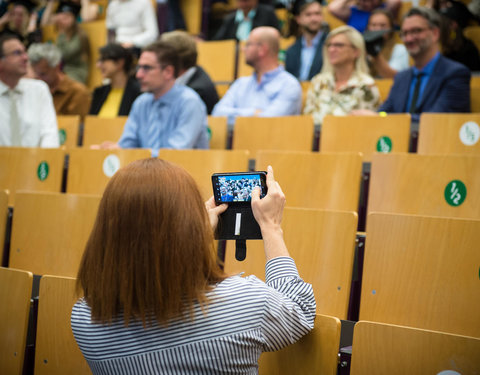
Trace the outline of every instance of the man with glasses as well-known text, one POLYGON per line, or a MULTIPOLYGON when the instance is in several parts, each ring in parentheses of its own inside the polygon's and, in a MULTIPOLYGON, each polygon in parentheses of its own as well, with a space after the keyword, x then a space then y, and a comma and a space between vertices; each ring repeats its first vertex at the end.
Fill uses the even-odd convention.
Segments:
POLYGON ((207 121, 206 106, 196 92, 187 86, 175 84, 179 69, 179 57, 174 47, 163 41, 158 41, 145 48, 142 52, 138 62, 136 76, 144 93, 137 98, 133 104, 122 135, 118 143, 104 142, 100 148, 152 148, 152 156, 156 157, 160 148, 183 149, 190 149, 197 148, 206 149, 209 145, 207 129, 207 121))
POLYGON ((28 56, 24 46, 16 35, 5 35, 0 38, 0 146, 37 147, 58 147, 59 143, 57 122, 51 94, 47 85, 42 81, 24 78, 27 72, 28 56))
POLYGON ((285 71, 278 61, 279 43, 280 34, 274 27, 259 27, 252 30, 246 43, 244 52, 246 63, 254 68, 254 73, 247 77, 240 77, 233 83, 221 100, 217 103, 212 112, 212 116, 227 116, 229 126, 233 127, 236 116, 254 116, 269 117, 293 115, 300 114, 302 99, 302 90, 299 82, 293 75, 285 71))
MULTIPOLYGON (((440 54, 439 40, 440 34, 440 17, 433 9, 423 8, 411 8, 404 18, 401 29, 401 35, 409 54, 414 62, 414 66, 406 70, 398 72, 394 78, 394 82, 387 99, 380 107, 379 111, 395 113, 405 112, 410 113, 414 122, 418 122, 420 114, 424 112, 470 112, 470 70, 463 65, 446 58, 440 54)), ((366 114, 366 111, 355 111, 355 114, 366 114)))

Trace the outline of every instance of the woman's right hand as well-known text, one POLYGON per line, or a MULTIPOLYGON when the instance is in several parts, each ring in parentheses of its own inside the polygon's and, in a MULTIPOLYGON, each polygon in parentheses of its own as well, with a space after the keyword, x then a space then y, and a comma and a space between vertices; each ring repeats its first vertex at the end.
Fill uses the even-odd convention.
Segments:
POLYGON ((254 216, 259 225, 262 230, 275 229, 280 228, 283 214, 283 210, 285 203, 285 196, 279 184, 274 178, 273 167, 268 166, 267 171, 266 182, 268 190, 267 194, 264 198, 260 199, 260 188, 258 187, 253 190, 251 203, 254 216))

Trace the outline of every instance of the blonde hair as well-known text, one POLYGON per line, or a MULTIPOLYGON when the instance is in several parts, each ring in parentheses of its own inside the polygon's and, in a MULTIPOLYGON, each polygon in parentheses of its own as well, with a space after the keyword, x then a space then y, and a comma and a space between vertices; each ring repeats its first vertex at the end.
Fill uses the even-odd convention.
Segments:
POLYGON ((324 58, 321 73, 334 73, 334 69, 327 57, 327 47, 330 41, 333 37, 337 35, 344 34, 355 49, 359 51, 359 55, 355 62, 355 72, 359 73, 369 74, 368 66, 366 60, 366 52, 365 43, 363 37, 357 30, 352 27, 348 26, 341 26, 336 28, 329 33, 325 41, 323 48, 323 54, 324 58))

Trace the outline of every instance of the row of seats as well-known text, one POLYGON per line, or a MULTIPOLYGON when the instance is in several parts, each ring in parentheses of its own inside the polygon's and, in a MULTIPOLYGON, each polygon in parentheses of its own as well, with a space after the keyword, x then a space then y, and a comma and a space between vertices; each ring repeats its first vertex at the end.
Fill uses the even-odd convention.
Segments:
MULTIPOLYGON (((384 116, 326 116, 320 132, 316 131, 311 116, 303 115, 265 118, 261 117, 238 117, 233 132, 229 134, 226 117, 208 117, 208 126, 211 137, 210 142, 210 149, 235 149, 250 150, 253 159, 257 150, 277 150, 306 151, 319 150, 325 152, 362 152, 365 161, 370 161, 374 152, 408 152, 411 141, 410 115, 406 114, 393 114, 384 116)), ((420 118, 417 150, 419 154, 480 154, 479 132, 480 113, 423 113, 420 118)), ((111 119, 103 119, 96 116, 87 116, 81 125, 79 116, 58 116, 59 129, 63 145, 69 148, 79 145, 88 147, 107 140, 116 141, 120 138, 127 118, 122 116, 111 119)))
MULTIPOLYGON (((480 326, 478 319, 480 312, 480 296, 477 284, 479 257, 477 246, 480 237, 480 221, 410 215, 373 213, 369 219, 361 304, 360 322, 355 325, 351 374, 372 374, 429 373, 433 370, 456 370, 463 374, 472 374, 479 368, 480 326)), ((348 298, 348 287, 340 276, 350 272, 344 262, 351 264, 340 247, 339 239, 344 239, 347 223, 356 219, 352 213, 289 208, 285 210, 285 225, 286 241, 304 279, 313 284, 317 302, 317 316, 314 331, 294 345, 280 352, 261 355, 260 374, 323 373, 336 374, 340 335, 340 315, 327 316, 326 311, 338 311, 338 307, 348 298)), ((44 276, 40 280, 38 319, 36 339, 35 373, 89 373, 85 362, 74 342, 69 323, 71 308, 76 299, 73 278, 44 276)), ((0 337, 0 370, 4 373, 21 373, 32 282, 32 273, 9 268, 0 268, 0 303, 2 332, 8 333, 0 337), (22 281, 14 282, 18 276, 22 281)), ((264 260, 255 240, 247 244, 247 261, 239 265, 227 255, 225 262, 227 273, 243 271, 262 277, 264 260)), ((350 239, 354 237, 355 227, 350 225, 351 232, 350 239)))

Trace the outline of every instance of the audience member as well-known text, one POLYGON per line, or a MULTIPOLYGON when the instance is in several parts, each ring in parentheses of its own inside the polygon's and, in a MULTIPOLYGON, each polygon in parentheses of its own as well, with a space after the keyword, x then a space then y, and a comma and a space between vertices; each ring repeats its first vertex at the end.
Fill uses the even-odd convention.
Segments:
MULTIPOLYGON (((71 2, 77 5, 81 8, 79 15, 77 18, 80 22, 87 22, 95 20, 99 17, 101 10, 101 6, 97 3, 90 0, 71 0, 71 2)), ((41 22, 42 26, 48 25, 53 23, 53 12, 58 6, 59 0, 48 0, 43 13, 41 22)))
POLYGON ((386 9, 377 9, 372 12, 368 22, 367 32, 385 32, 377 37, 376 40, 366 41, 367 55, 367 60, 369 63, 371 75, 375 77, 384 78, 393 78, 398 71, 404 70, 409 68, 409 57, 408 52, 404 44, 400 43, 396 43, 393 17, 390 11, 386 9))
POLYGON ((173 31, 162 34, 161 40, 171 44, 176 49, 180 59, 180 65, 179 76, 176 83, 187 85, 197 92, 207 107, 207 113, 211 114, 214 106, 219 99, 215 86, 208 74, 201 67, 197 65, 197 51, 195 39, 184 31, 173 31))
POLYGON ((89 113, 104 118, 113 118, 117 116, 127 116, 130 112, 133 103, 140 93, 140 86, 133 74, 133 57, 130 51, 115 43, 110 43, 105 46, 100 48, 99 53, 100 57, 97 66, 101 73, 103 78, 109 80, 109 83, 103 85, 95 88, 89 113))
POLYGON ((302 0, 296 2, 293 11, 295 19, 301 30, 301 34, 296 41, 286 52, 285 67, 286 71, 292 74, 301 81, 310 80, 314 76, 320 72, 323 62, 322 49, 327 33, 324 29, 321 1, 312 0, 302 0))
POLYGON ((280 25, 275 13, 274 8, 268 5, 259 4, 258 0, 236 0, 237 10, 225 17, 219 29, 213 39, 217 40, 234 39, 242 41, 247 40, 250 33, 254 28, 261 26, 269 26, 280 30, 280 25))
POLYGON ((8 9, 0 19, 0 35, 12 34, 18 36, 24 45, 29 47, 30 43, 41 42, 42 37, 40 29, 37 26, 38 15, 34 10, 36 4, 29 0, 15 0, 10 2, 11 4, 8 9))
MULTIPOLYGON (((439 49, 440 23, 440 15, 431 8, 410 8, 402 22, 401 32, 405 45, 414 62, 414 66, 397 74, 387 99, 378 110, 394 113, 410 112, 412 116, 412 121, 418 122, 421 112, 470 112, 470 71, 463 65, 442 56, 439 49)), ((372 114, 372 112, 364 111, 357 111, 353 114, 372 114)))
POLYGON ((71 78, 85 84, 88 77, 90 50, 88 36, 79 26, 77 19, 80 13, 81 7, 78 3, 71 1, 60 1, 53 17, 51 15, 54 6, 54 2, 48 2, 44 13, 42 17, 42 24, 47 24, 51 18, 58 32, 56 43, 62 54, 63 71, 71 78))
POLYGON ((259 27, 252 30, 245 46, 245 62, 254 68, 254 72, 251 76, 238 78, 231 86, 223 97, 212 110, 212 116, 228 116, 228 122, 231 128, 237 116, 256 116, 269 117, 300 114, 302 101, 302 90, 300 84, 296 78, 285 70, 278 62, 279 43, 280 33, 273 27, 259 27))
POLYGON ((106 25, 109 35, 109 42, 115 42, 119 43, 125 48, 133 49, 136 53, 142 48, 152 43, 157 39, 159 34, 157 21, 151 0, 111 0, 106 10, 106 25))
POLYGON ((25 78, 21 78, 27 73, 28 58, 25 47, 18 37, 13 35, 2 35, 0 39, 0 146, 43 147, 58 147, 59 143, 57 123, 52 98, 47 85, 42 81, 25 78))
POLYGON ((442 49, 443 55, 466 66, 472 71, 480 71, 480 58, 478 49, 472 41, 464 36, 463 31, 468 24, 469 20, 473 19, 473 16, 465 5, 458 1, 448 1, 445 7, 440 8, 440 14, 444 15, 445 27, 444 37, 442 39, 442 49))
POLYGON ((175 374, 197 374, 258 373, 258 358, 262 352, 278 350, 298 340, 313 328, 316 306, 312 286, 302 280, 284 242, 281 223, 285 197, 269 166, 267 177, 268 195, 259 199, 259 189, 254 190, 251 206, 262 233, 266 261, 264 282, 253 276, 227 275, 218 264, 213 233, 218 221, 218 215, 227 208, 226 203, 216 207, 212 196, 205 204, 193 179, 184 169, 161 159, 147 159, 133 162, 116 173, 107 185, 100 204, 96 220, 80 265, 77 286, 84 293, 71 312, 71 324, 74 336, 94 375, 112 373, 120 369, 133 373, 175 374))
POLYGON ((348 25, 353 27, 362 33, 367 27, 368 21, 372 11, 377 8, 384 7, 392 12, 393 15, 396 15, 401 4, 401 0, 387 0, 384 2, 381 0, 332 0, 328 5, 328 9, 331 13, 333 15, 344 22, 348 25))
POLYGON ((207 117, 205 105, 196 92, 187 86, 174 84, 179 70, 179 56, 171 45, 163 41, 159 41, 146 47, 143 51, 138 62, 136 76, 144 93, 137 98, 133 104, 122 135, 118 143, 104 142, 100 147, 105 148, 152 148, 152 156, 156 157, 160 148, 186 149, 197 148, 208 148, 207 117))
POLYGON ((342 26, 335 29, 328 34, 324 47, 325 60, 320 74, 314 77, 308 90, 304 113, 313 115, 315 124, 320 125, 327 114, 344 115, 355 109, 366 109, 375 110, 379 104, 379 92, 372 77, 368 73, 365 51, 365 45, 362 35, 356 30, 349 26, 342 26))
POLYGON ((28 50, 28 55, 32 69, 36 78, 44 81, 48 85, 53 98, 54 105, 57 115, 79 115, 83 118, 88 114, 91 98, 90 93, 85 85, 70 78, 62 72, 61 63, 62 56, 60 51, 55 45, 46 43, 37 43, 31 45, 28 50))

